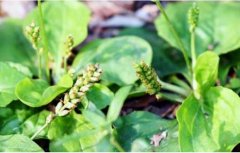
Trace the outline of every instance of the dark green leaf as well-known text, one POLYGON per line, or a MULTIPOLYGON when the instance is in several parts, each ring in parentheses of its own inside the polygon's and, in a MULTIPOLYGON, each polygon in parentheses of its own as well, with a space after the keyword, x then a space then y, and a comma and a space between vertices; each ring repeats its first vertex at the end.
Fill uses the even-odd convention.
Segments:
POLYGON ((155 151, 159 152, 162 151, 166 152, 169 151, 173 152, 174 151, 179 151, 178 144, 178 139, 177 124, 176 120, 166 120, 159 117, 151 113, 142 111, 138 111, 122 117, 117 120, 115 124, 118 133, 117 137, 121 145, 123 145, 124 149, 127 151, 141 152, 146 151, 154 152, 155 151), (167 137, 160 142, 158 147, 154 147, 154 146, 150 144, 150 139, 152 136, 156 134, 160 134, 165 131, 166 133, 167 131, 167 137))
POLYGON ((13 134, 22 133, 22 128, 21 126, 25 120, 31 116, 39 111, 35 109, 31 109, 27 106, 21 103, 22 102, 14 101, 16 102, 12 103, 6 107, 2 108, 0 108, 0 135, 6 135, 13 134))
POLYGON ((114 96, 114 94, 110 89, 103 85, 99 84, 95 84, 87 93, 87 96, 88 100, 89 100, 95 104, 98 109, 102 109, 109 105, 112 100, 114 96))

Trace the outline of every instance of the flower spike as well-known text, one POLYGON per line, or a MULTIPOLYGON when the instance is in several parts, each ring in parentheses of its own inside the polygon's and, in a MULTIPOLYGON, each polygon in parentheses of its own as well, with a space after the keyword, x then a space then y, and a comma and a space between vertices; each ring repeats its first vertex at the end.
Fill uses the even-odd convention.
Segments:
POLYGON ((158 93, 160 91, 161 85, 158 80, 158 77, 154 69, 150 67, 145 63, 143 61, 140 63, 135 65, 136 73, 139 78, 144 85, 147 89, 147 93, 149 93, 151 95, 158 93))

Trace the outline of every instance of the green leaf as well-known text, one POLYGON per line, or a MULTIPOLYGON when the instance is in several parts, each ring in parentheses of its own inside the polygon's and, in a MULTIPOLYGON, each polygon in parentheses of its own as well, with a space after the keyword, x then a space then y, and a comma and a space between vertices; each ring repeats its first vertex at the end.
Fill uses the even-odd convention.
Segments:
MULTIPOLYGON (((29 137, 33 136, 37 130, 38 131, 46 122, 46 119, 50 112, 45 110, 42 111, 34 114, 25 120, 23 124, 21 124, 22 134, 23 134, 29 137)), ((46 137, 47 132, 47 128, 46 128, 35 138, 46 137)))
MULTIPOLYGON (((196 29, 196 51, 198 55, 206 50, 212 50, 218 54, 222 54, 227 53, 236 49, 240 47, 240 40, 239 42, 240 36, 237 34, 240 33, 240 29, 238 27, 240 21, 236 19, 240 13, 240 6, 236 3, 230 2, 226 3, 216 2, 197 2, 200 10, 199 19, 198 25, 196 29), (237 30, 231 30, 235 28, 237 30)), ((166 12, 169 18, 180 37, 182 39, 189 56, 190 56, 190 36, 188 22, 187 13, 189 9, 192 5, 192 2, 184 2, 182 3, 175 3, 167 5, 166 12)), ((173 36, 164 17, 160 15, 155 22, 155 25, 158 31, 158 34, 167 41, 174 47, 179 48, 176 41, 173 36)))
POLYGON ((0 61, 9 61, 21 64, 30 68, 35 72, 37 72, 36 69, 34 62, 36 58, 35 53, 27 39, 24 37, 22 29, 22 24, 20 20, 7 19, 2 23, 0 25, 0 34, 1 32, 0 39, 0 61))
POLYGON ((160 77, 164 77, 164 76, 176 73, 181 72, 185 69, 185 63, 182 54, 177 50, 170 46, 168 43, 158 36, 156 30, 149 30, 145 28, 128 28, 126 29, 125 29, 119 33, 120 36, 124 35, 132 35, 137 36, 144 39, 145 40, 150 44, 153 51, 153 54, 152 65, 155 70, 160 77))
POLYGON ((108 122, 112 122, 116 120, 118 117, 120 113, 122 107, 124 103, 127 98, 128 94, 129 94, 132 87, 133 86, 125 86, 121 88, 116 92, 116 93, 110 105, 108 110, 107 117, 108 122))
POLYGON ((177 113, 177 117, 179 124, 179 139, 181 151, 188 152, 226 152, 230 152, 236 144, 240 143, 240 122, 238 121, 240 114, 239 110, 240 108, 240 99, 238 95, 231 90, 223 87, 211 87, 205 94, 204 99, 199 101, 191 94, 183 103, 177 113))
POLYGON ((109 105, 112 100, 114 96, 114 94, 110 89, 103 85, 99 84, 95 84, 94 86, 90 88, 91 89, 87 92, 87 96, 88 100, 89 100, 95 104, 98 109, 102 109, 109 105))
POLYGON ((107 123, 106 118, 105 120, 105 116, 100 115, 95 112, 87 110, 83 110, 82 113, 86 120, 90 123, 95 127, 96 127, 96 128, 105 126, 107 123))
POLYGON ((8 65, 16 69, 20 72, 29 77, 32 77, 33 76, 32 72, 28 69, 29 68, 21 64, 12 62, 6 62, 8 65))
POLYGON ((232 66, 233 67, 237 65, 239 65, 240 52, 239 48, 238 50, 231 52, 230 53, 221 55, 220 57, 218 77, 220 81, 223 86, 227 83, 228 79, 227 77, 232 66))
POLYGON ((26 78, 17 84, 16 89, 16 94, 19 99, 25 104, 32 107, 39 107, 47 104, 53 100, 60 94, 64 92, 72 86, 73 82, 72 78, 67 74, 63 76, 57 84, 58 85, 50 86, 49 86, 47 82, 43 80, 32 80, 28 78, 26 78))
POLYGON ((209 51, 207 51, 203 53, 197 58, 196 64, 193 71, 195 80, 197 82, 193 82, 193 85, 196 90, 197 90, 198 94, 204 93, 205 91, 206 90, 213 85, 217 79, 218 72, 218 68, 219 58, 217 54, 213 52, 209 51))
POLYGON ((16 84, 21 80, 25 78, 25 75, 19 71, 15 68, 10 66, 9 64, 2 62, 0 62, 0 85, 1 83, 0 90, 0 107, 4 107, 6 106, 14 100, 18 99, 17 98, 14 93, 16 84))
POLYGON ((72 66, 78 69, 84 69, 87 63, 91 63, 96 55, 96 52, 95 52, 100 45, 105 42, 109 40, 110 39, 98 39, 94 40, 89 42, 89 43, 82 47, 78 54, 74 59, 72 66))
MULTIPOLYGON (((97 145, 99 143, 102 137, 101 135, 102 135, 101 131, 95 130, 90 130, 85 128, 77 133, 73 133, 69 135, 67 135, 50 143, 50 151, 55 152, 93 152, 97 151, 97 146, 94 145, 97 145)), ((83 123, 82 127, 86 126, 83 123)))
MULTIPOLYGON (((42 4, 43 20, 45 28, 46 38, 48 42, 48 48, 56 63, 55 64, 54 68, 58 76, 62 72, 60 71, 61 65, 61 61, 63 56, 65 56, 65 50, 64 43, 68 35, 72 35, 74 39, 74 46, 75 46, 82 42, 86 38, 87 34, 88 23, 90 18, 90 12, 88 8, 83 4, 79 2, 70 1, 60 2, 46 2, 42 4)), ((29 25, 33 20, 39 25, 40 20, 39 15, 39 11, 36 7, 25 20, 25 25, 29 25)), ((43 38, 43 33, 41 33, 41 37, 43 38)))
POLYGON ((41 102, 39 105, 39 102, 42 96, 42 94, 47 88, 49 86, 47 82, 43 80, 38 79, 36 80, 32 80, 28 78, 25 78, 25 79, 19 82, 16 87, 16 95, 21 101, 22 102, 27 105, 33 107, 38 107, 42 105, 41 102))
POLYGON ((107 126, 108 123, 107 123, 105 114, 99 109, 91 102, 90 102, 87 108, 88 109, 81 110, 82 112, 83 117, 90 123, 91 123, 93 127, 98 128, 100 128, 102 126, 107 126))
POLYGON ((67 151, 75 152, 86 151, 94 151, 94 145, 98 143, 98 142, 101 137, 100 137, 103 133, 99 132, 98 130, 94 130, 92 125, 88 123, 82 115, 72 113, 69 115, 64 117, 60 117, 55 119, 50 126, 49 132, 48 133, 48 137, 52 140, 50 144, 50 151, 64 152, 67 151))
POLYGON ((22 129, 21 126, 25 120, 31 116, 32 115, 38 112, 39 111, 35 109, 31 109, 27 106, 18 101, 14 101, 16 102, 10 104, 6 107, 4 107, 0 108, 0 135, 6 135, 13 134, 22 133, 22 129))
POLYGON ((157 151, 158 152, 162 151, 165 152, 169 151, 171 152, 175 152, 179 151, 178 144, 178 137, 177 124, 176 120, 167 120, 160 118, 160 117, 148 112, 141 111, 137 111, 122 117, 118 119, 115 123, 116 128, 117 132, 117 136, 119 143, 123 146, 126 151, 143 152, 153 152, 157 151), (164 131, 167 132, 167 137, 161 141, 159 146, 155 147, 154 146, 150 144, 150 139, 153 135, 158 134, 159 134, 164 131))
POLYGON ((238 78, 232 78, 230 81, 230 88, 232 89, 236 89, 240 88, 240 79, 238 78))
POLYGON ((0 134, 0 151, 3 152, 43 152, 43 150, 34 142, 29 138, 23 135, 15 134, 17 135, 9 135, 1 136, 0 134))
POLYGON ((138 62, 140 60, 144 60, 148 64, 150 64, 152 59, 152 53, 151 46, 144 40, 138 37, 132 36, 121 36, 123 37, 118 37, 110 39, 104 40, 97 48, 95 43, 94 47, 88 47, 96 52, 91 51, 93 57, 87 57, 90 52, 89 50, 88 53, 80 52, 77 56, 73 63, 73 68, 77 71, 81 69, 86 65, 90 63, 99 63, 104 72, 102 76, 102 80, 109 83, 113 83, 117 84, 121 86, 131 84, 135 82, 138 79, 135 73, 133 66, 132 66, 134 62, 138 62), (83 58, 91 58, 88 60, 86 60, 86 63, 80 62, 83 58), (83 54, 87 56, 83 56, 83 54))

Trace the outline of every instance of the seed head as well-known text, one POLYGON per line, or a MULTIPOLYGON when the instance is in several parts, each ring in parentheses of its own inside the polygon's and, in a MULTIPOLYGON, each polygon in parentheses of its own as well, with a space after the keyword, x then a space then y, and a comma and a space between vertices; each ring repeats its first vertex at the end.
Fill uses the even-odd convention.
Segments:
POLYGON ((195 2, 192 7, 192 8, 189 9, 188 14, 188 20, 190 28, 190 30, 189 28, 190 32, 194 31, 198 23, 199 15, 199 8, 196 4, 195 2))
POLYGON ((161 87, 161 85, 158 80, 158 77, 154 69, 150 67, 145 63, 143 61, 140 63, 135 65, 136 73, 139 78, 146 88, 147 89, 147 93, 149 93, 151 95, 158 93, 161 87))
POLYGON ((94 64, 91 64, 85 69, 81 75, 79 75, 74 85, 69 91, 69 92, 65 94, 64 99, 65 100, 58 102, 64 104, 57 104, 55 111, 56 115, 59 116, 64 116, 68 114, 72 110, 76 107, 78 103, 80 103, 85 96, 87 92, 92 86, 93 85, 100 80, 100 75, 101 77, 102 70, 100 69, 98 64, 92 65, 94 64), (62 108, 59 108, 60 107, 62 108))
POLYGON ((65 44, 66 51, 64 52, 66 52, 66 56, 69 57, 71 55, 71 51, 74 45, 74 40, 72 36, 70 35, 68 36, 67 37, 67 38, 64 44, 65 44))
POLYGON ((30 40, 34 49, 37 49, 37 44, 40 39, 40 27, 38 26, 33 22, 31 24, 25 27, 25 33, 26 35, 30 40))

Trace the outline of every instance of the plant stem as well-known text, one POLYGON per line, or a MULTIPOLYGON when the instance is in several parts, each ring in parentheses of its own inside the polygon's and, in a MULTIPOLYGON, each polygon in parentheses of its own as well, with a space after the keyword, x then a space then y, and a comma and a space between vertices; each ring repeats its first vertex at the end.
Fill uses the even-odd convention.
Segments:
POLYGON ((67 74, 67 57, 64 56, 63 63, 64 61, 64 70, 67 74))
POLYGON ((189 72, 193 72, 190 70, 192 70, 190 65, 190 61, 188 57, 187 53, 185 49, 182 41, 181 40, 174 27, 171 23, 165 11, 164 10, 164 9, 161 4, 160 1, 156 0, 155 1, 157 6, 165 18, 167 22, 168 26, 170 29, 173 35, 174 36, 177 43, 180 49, 181 50, 185 60, 187 67, 189 70, 189 72))
POLYGON ((43 57, 44 55, 44 60, 45 66, 44 64, 46 76, 48 81, 50 81, 50 76, 48 64, 48 43, 45 30, 44 22, 43 17, 41 4, 41 0, 38 0, 39 17, 40 21, 40 27, 42 32, 44 44, 45 48, 44 46, 44 50, 43 57))
POLYGON ((42 62, 41 59, 42 61, 41 55, 42 57, 41 53, 42 54, 40 50, 38 48, 37 50, 38 64, 38 75, 41 80, 42 76, 42 62))
POLYGON ((37 136, 40 134, 40 131, 41 133, 44 129, 45 128, 47 127, 49 123, 45 123, 35 134, 31 137, 32 140, 37 136))
POLYGON ((44 125, 35 133, 34 134, 31 138, 32 140, 42 132, 51 122, 55 117, 56 116, 52 113, 50 113, 46 119, 46 121, 44 125))
POLYGON ((176 94, 168 93, 160 93, 160 92, 156 94, 156 97, 161 98, 163 98, 173 102, 177 102, 182 103, 184 100, 182 97, 176 94))
POLYGON ((173 85, 169 83, 164 82, 160 80, 159 79, 161 86, 162 84, 162 89, 168 90, 179 94, 186 97, 190 94, 187 92, 187 91, 180 87, 173 85))
POLYGON ((191 49, 192 63, 192 72, 194 68, 196 63, 196 58, 195 43, 195 30, 192 30, 191 33, 191 49))
POLYGON ((171 78, 171 82, 177 85, 178 85, 183 88, 187 91, 190 91, 191 89, 192 88, 188 85, 189 84, 184 81, 175 76, 174 76, 172 77, 171 78))

